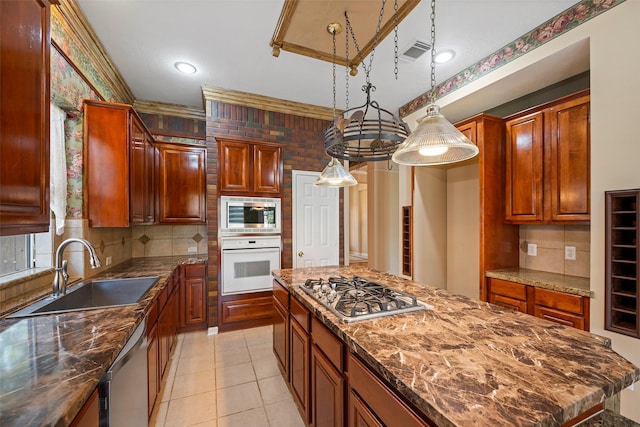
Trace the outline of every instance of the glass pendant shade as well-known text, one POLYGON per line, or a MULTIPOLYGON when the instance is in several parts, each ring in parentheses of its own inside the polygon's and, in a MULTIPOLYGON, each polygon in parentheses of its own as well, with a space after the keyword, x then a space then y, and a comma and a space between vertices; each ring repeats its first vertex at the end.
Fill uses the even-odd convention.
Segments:
POLYGON ((332 158, 328 165, 324 169, 318 178, 314 185, 318 186, 337 187, 344 187, 356 185, 357 183, 356 179, 349 173, 337 159, 332 158))
POLYGON ((427 115, 418 121, 418 125, 394 153, 391 159, 396 163, 404 165, 419 166, 438 165, 459 162, 473 158, 479 153, 479 149, 441 114, 438 106, 430 103, 427 107, 427 115))

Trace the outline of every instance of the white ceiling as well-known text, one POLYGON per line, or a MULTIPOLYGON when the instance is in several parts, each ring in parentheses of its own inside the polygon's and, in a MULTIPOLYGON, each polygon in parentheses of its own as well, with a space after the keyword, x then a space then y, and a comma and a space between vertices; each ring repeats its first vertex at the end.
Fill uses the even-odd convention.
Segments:
MULTIPOLYGON (((328 107, 332 106, 332 68, 330 63, 282 51, 277 58, 272 56, 270 43, 284 0, 76 0, 94 30, 137 99, 202 107, 201 85, 209 85, 328 107), (184 75, 174 68, 175 61, 188 61, 199 69, 195 75, 184 75)), ((437 82, 442 81, 471 65, 576 3, 576 0, 439 0, 437 4, 436 27, 436 50, 453 49, 458 53, 452 62, 436 67, 437 82)), ((399 76, 396 82, 393 71, 393 37, 392 33, 376 48, 371 80, 378 90, 371 96, 386 109, 393 111, 429 89, 429 55, 425 55, 414 63, 399 62, 399 76)), ((401 52, 415 39, 430 41, 430 1, 424 0, 399 25, 398 44, 401 52)), ((365 80, 361 67, 358 76, 350 80, 350 107, 365 103, 360 88, 365 80)), ((345 108, 345 70, 340 65, 337 70, 337 108, 345 108)), ((325 22, 318 22, 318 35, 326 37, 325 22)), ((362 0, 370 3, 378 11, 382 0, 362 0)))

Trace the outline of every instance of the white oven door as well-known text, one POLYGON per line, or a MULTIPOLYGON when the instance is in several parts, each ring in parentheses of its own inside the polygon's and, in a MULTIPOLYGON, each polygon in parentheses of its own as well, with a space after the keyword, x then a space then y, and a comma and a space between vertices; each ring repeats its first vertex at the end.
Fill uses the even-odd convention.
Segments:
POLYGON ((272 270, 280 269, 280 248, 274 247, 272 248, 240 249, 227 249, 222 251, 222 295, 238 294, 252 292, 272 290, 272 270))

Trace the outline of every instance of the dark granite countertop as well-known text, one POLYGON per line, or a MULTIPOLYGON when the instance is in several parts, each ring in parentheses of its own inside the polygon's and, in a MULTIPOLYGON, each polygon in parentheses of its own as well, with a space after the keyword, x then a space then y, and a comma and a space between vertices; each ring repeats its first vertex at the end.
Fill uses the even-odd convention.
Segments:
POLYGON ((361 267, 354 266, 277 270, 273 275, 283 284, 356 354, 409 401, 439 426, 558 426, 616 394, 640 378, 640 369, 610 349, 606 340, 590 333, 550 322, 459 295, 453 295, 444 290, 361 267), (432 305, 433 309, 349 323, 342 322, 298 287, 308 278, 325 278, 341 275, 347 277, 359 275, 415 295, 420 301, 432 305))
POLYGON ((486 271, 485 276, 551 290, 582 296, 593 298, 595 294, 590 289, 590 279, 582 277, 540 271, 522 268, 508 268, 510 269, 490 270, 486 271))
POLYGON ((0 426, 64 426, 69 425, 141 321, 152 302, 164 287, 170 274, 178 264, 204 261, 204 259, 185 257, 155 257, 151 258, 136 258, 113 267, 93 278, 107 278, 159 276, 159 281, 137 305, 113 308, 98 309, 15 319, 0 319, 0 426))

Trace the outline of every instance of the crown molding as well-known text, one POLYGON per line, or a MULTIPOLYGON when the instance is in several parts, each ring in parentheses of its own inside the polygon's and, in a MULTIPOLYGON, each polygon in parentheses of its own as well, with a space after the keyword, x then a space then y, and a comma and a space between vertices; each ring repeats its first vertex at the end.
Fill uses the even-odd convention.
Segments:
POLYGON ((260 95, 222 88, 218 87, 203 85, 202 90, 205 101, 215 101, 224 103, 241 105, 268 111, 279 112, 294 115, 314 118, 324 120, 333 120, 335 114, 333 109, 319 106, 260 95))
POLYGON ((141 100, 136 99, 133 105, 134 109, 138 112, 146 113, 150 114, 167 115, 171 116, 197 120, 205 120, 205 113, 203 109, 175 104, 164 103, 155 101, 141 100))
POLYGON ((129 104, 134 102, 135 98, 131 90, 123 78, 102 44, 83 14, 75 0, 61 0, 60 4, 52 7, 52 12, 63 27, 66 34, 74 40, 78 47, 87 58, 97 74, 99 75, 117 98, 118 102, 129 104))

